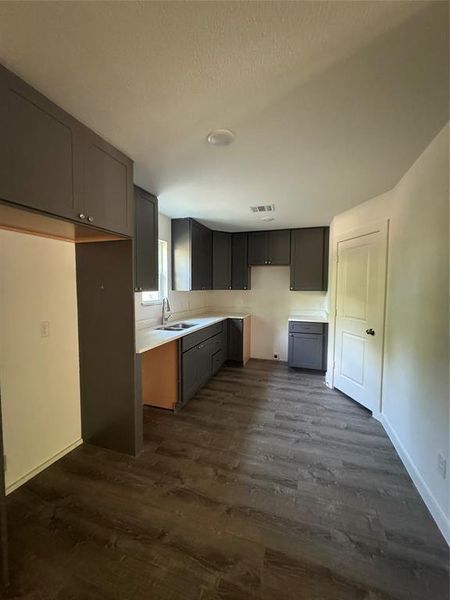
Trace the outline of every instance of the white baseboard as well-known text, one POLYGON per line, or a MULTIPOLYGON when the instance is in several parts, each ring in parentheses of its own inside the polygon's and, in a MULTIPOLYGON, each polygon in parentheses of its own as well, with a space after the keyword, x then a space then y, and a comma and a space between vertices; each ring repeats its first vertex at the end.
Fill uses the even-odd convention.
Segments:
POLYGON ((420 495, 425 503, 446 541, 450 547, 450 519, 446 516, 444 511, 438 503, 430 489, 415 465, 411 457, 403 445, 385 415, 382 414, 372 415, 380 421, 393 444, 399 456, 408 472, 420 495))
POLYGON ((12 492, 31 479, 36 475, 44 470, 49 466, 77 447, 83 443, 83 439, 79 439, 62 450, 35 468, 31 471, 10 484, 6 488, 6 496, 12 492))

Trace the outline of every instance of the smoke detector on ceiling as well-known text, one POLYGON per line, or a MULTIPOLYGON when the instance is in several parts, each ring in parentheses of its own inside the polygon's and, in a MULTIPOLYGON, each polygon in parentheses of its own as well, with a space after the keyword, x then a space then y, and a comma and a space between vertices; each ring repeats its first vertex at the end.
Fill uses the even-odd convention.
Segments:
POLYGON ((214 146, 226 146, 231 144, 235 139, 235 133, 228 129, 215 129, 208 134, 207 139, 208 143, 214 146))

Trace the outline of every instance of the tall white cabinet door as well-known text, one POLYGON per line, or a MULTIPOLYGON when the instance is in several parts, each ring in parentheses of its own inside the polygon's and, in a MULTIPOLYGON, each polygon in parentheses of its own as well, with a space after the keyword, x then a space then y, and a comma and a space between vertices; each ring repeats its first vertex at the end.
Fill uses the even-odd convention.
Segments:
POLYGON ((334 386, 372 411, 378 411, 381 391, 384 314, 385 274, 385 235, 381 232, 376 232, 339 242, 338 249, 335 360, 334 386))

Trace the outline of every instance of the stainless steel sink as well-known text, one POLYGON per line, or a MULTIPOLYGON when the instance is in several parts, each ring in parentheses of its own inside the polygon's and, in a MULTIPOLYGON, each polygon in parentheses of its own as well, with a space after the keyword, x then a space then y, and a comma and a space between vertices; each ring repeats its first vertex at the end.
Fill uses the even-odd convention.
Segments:
POLYGON ((196 326, 196 323, 192 324, 186 323, 180 322, 182 323, 178 323, 164 326, 156 328, 157 330, 174 331, 178 331, 187 329, 196 326))

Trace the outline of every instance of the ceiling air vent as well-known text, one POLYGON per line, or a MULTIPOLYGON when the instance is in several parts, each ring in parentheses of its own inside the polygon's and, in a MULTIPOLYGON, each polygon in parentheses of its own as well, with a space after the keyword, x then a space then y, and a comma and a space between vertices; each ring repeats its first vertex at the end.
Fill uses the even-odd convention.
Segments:
POLYGON ((272 213, 276 210, 274 204, 268 204, 270 205, 265 205, 251 206, 250 208, 251 212, 256 213, 272 213))

